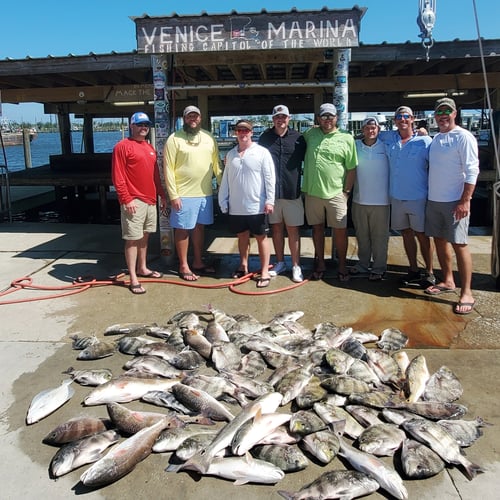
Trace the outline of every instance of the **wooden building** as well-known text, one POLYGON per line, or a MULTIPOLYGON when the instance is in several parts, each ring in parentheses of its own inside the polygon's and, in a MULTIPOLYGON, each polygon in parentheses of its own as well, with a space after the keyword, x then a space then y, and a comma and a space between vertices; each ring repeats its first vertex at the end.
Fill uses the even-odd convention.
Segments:
MULTIPOLYGON (((135 17, 138 50, 130 53, 95 54, 0 60, 0 90, 2 103, 40 102, 44 104, 45 113, 57 114, 63 154, 68 162, 73 154, 70 137, 70 113, 83 118, 86 154, 93 155, 93 118, 127 117, 139 109, 155 115, 155 61, 160 56, 165 68, 165 86, 170 124, 181 114, 187 104, 196 104, 203 111, 206 127, 210 117, 233 115, 267 115, 276 103, 286 104, 294 114, 313 114, 322 102, 332 101, 336 79, 335 56, 337 50, 348 48, 350 53, 348 72, 348 109, 352 112, 362 111, 376 113, 395 109, 403 103, 417 111, 432 110, 437 96, 453 96, 461 109, 487 109, 486 95, 489 90, 492 110, 500 110, 500 40, 459 40, 435 42, 427 55, 421 43, 363 45, 357 38, 364 9, 356 7, 350 10, 295 11, 276 13, 239 14, 235 12, 222 16, 183 17, 175 14, 166 18, 135 17), (277 48, 251 45, 209 47, 190 45, 197 32, 199 40, 206 41, 203 30, 209 25, 214 40, 228 40, 217 27, 232 22, 229 36, 241 41, 242 26, 246 26, 249 41, 253 35, 248 26, 265 23, 275 31, 274 38, 288 37, 288 45, 277 48), (160 29, 165 42, 167 29, 180 26, 177 32, 185 35, 185 46, 157 46, 154 41, 160 29), (314 29, 325 29, 330 40, 318 44, 307 23, 314 23, 314 29), (300 31, 302 21, 307 31, 300 31), (188 24, 191 30, 181 31, 188 24)), ((104 189, 110 183, 109 168, 98 174, 86 171, 77 159, 70 169, 52 169, 48 177, 35 169, 12 176, 11 184, 85 185, 92 183, 104 189)), ((483 150, 482 179, 491 182, 496 178, 491 143, 483 150)))

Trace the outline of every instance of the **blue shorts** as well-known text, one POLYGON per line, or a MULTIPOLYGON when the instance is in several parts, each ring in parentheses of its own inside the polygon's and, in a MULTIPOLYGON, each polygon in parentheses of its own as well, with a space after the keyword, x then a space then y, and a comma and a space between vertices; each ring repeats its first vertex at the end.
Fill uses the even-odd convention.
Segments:
POLYGON ((190 230, 194 228, 197 224, 201 224, 205 225, 212 224, 214 220, 213 215, 213 196, 208 196, 206 197, 200 197, 188 198, 181 197, 182 207, 179 211, 171 210, 170 217, 170 223, 173 228, 190 230))

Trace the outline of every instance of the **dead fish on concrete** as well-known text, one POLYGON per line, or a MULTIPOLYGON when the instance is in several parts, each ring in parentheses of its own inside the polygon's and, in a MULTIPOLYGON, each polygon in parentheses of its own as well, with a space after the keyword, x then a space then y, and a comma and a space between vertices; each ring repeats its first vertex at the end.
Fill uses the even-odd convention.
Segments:
POLYGON ((312 363, 302 367, 297 368, 287 373, 275 386, 276 391, 283 395, 281 405, 284 406, 298 396, 310 381, 313 375, 312 370, 313 366, 312 363))
POLYGON ((99 342, 99 340, 95 335, 83 337, 79 337, 78 335, 72 335, 68 337, 73 340, 72 341, 72 349, 77 350, 82 350, 91 345, 95 343, 99 342))
POLYGON ((170 364, 169 362, 156 356, 145 355, 147 356, 139 355, 141 356, 136 356, 126 362, 124 366, 127 369, 134 369, 148 373, 153 375, 157 375, 166 378, 177 378, 182 377, 184 373, 170 364))
POLYGON ((203 474, 207 472, 210 464, 214 457, 224 449, 231 444, 234 435, 241 426, 247 421, 254 417, 258 412, 263 413, 273 413, 280 406, 283 396, 277 392, 273 392, 260 397, 243 408, 236 416, 236 417, 223 427, 212 441, 210 445, 200 450, 182 465, 182 469, 194 470, 203 474))
POLYGON ((160 453, 177 450, 180 445, 187 439, 196 435, 206 435, 214 437, 218 431, 212 427, 193 426, 188 426, 184 427, 175 427, 164 429, 158 437, 153 446, 153 452, 160 453))
POLYGON ((400 456, 402 468, 407 478, 414 479, 423 479, 436 475, 444 469, 445 465, 444 461, 432 450, 424 444, 412 439, 405 439, 402 444, 401 454, 400 456))
POLYGON ((378 482, 362 472, 355 471, 333 470, 324 473, 312 482, 308 484, 296 492, 291 492, 283 490, 277 491, 281 496, 288 500, 332 499, 343 499, 348 500, 367 495, 374 492, 380 487, 378 482))
POLYGON ((221 342, 229 342, 230 340, 228 335, 226 331, 219 322, 214 319, 208 322, 206 327, 204 331, 204 335, 210 343, 221 342))
POLYGON ((111 483, 126 475, 134 469, 137 464, 151 454, 153 445, 161 431, 168 425, 168 419, 164 419, 149 427, 143 429, 125 440, 110 450, 104 457, 100 459, 81 475, 80 480, 85 486, 98 487, 111 483))
POLYGON ((81 350, 77 357, 78 360, 94 360, 110 356, 114 354, 117 350, 117 344, 114 342, 105 342, 99 341, 96 343, 94 343, 85 348, 86 349, 81 350))
POLYGON ((398 351, 402 349, 407 345, 409 338, 402 332, 398 329, 394 328, 387 328, 382 331, 380 338, 376 343, 377 346, 384 351, 398 351))
POLYGON ((469 460, 463 455, 459 446, 455 440, 443 427, 436 423, 423 419, 413 419, 402 423, 403 428, 411 434, 414 438, 430 447, 434 451, 444 460, 449 463, 463 466, 467 479, 472 480, 478 473, 485 472, 479 465, 475 464, 469 460))
POLYGON ((187 345, 200 354, 204 359, 210 359, 212 350, 212 345, 207 338, 198 331, 194 329, 186 329, 183 333, 183 338, 186 345, 187 345))
POLYGON ((108 403, 106 406, 110 419, 118 430, 124 434, 131 435, 145 428, 153 425, 160 421, 167 421, 164 428, 175 427, 184 427, 184 422, 174 413, 169 414, 154 412, 138 411, 132 410, 119 403, 108 403))
POLYGON ((154 390, 155 391, 150 391, 143 395, 141 399, 146 402, 153 404, 157 406, 164 407, 175 411, 183 415, 193 415, 196 413, 178 401, 172 393, 168 391, 164 391, 154 390))
POLYGON ((427 366, 425 357, 421 354, 414 357, 410 362, 406 370, 406 385, 408 396, 407 402, 414 403, 420 399, 426 388, 427 381, 429 380, 430 375, 427 366))
POLYGON ((240 427, 233 437, 231 445, 232 451, 234 455, 242 456, 252 448, 256 444, 262 440, 280 426, 290 421, 291 413, 270 413, 264 414, 258 412, 253 418, 240 427))
POLYGON ((176 347, 164 342, 154 341, 150 343, 145 343, 138 347, 137 354, 141 355, 156 356, 168 361, 170 360, 180 352, 176 347))
POLYGON ((429 401, 452 402, 460 398, 463 393, 463 388, 460 382, 450 369, 443 365, 438 371, 431 375, 426 385, 423 395, 423 399, 429 401))
POLYGON ((75 469, 87 464, 95 462, 101 458, 105 450, 120 439, 120 434, 114 430, 108 430, 67 443, 61 447, 54 456, 50 465, 50 472, 52 477, 56 478, 66 474, 75 469))
POLYGON ((402 374, 396 361, 387 353, 381 350, 367 350, 367 361, 369 365, 383 383, 391 385, 398 388, 402 385, 402 374))
MULTIPOLYGON (((210 445, 211 442, 214 438, 217 432, 216 430, 213 434, 195 434, 189 437, 183 441, 179 445, 175 450, 175 457, 182 461, 186 461, 193 457, 197 453, 202 449, 210 445)), ((218 456, 225 456, 229 454, 228 448, 227 450, 222 450, 218 456)))
POLYGON ((182 404, 195 411, 214 420, 225 420, 230 421, 234 419, 234 415, 221 403, 212 396, 206 392, 181 383, 177 383, 171 389, 173 394, 182 404))
POLYGON ((473 444, 477 439, 483 435, 481 428, 485 426, 490 425, 478 416, 475 420, 438 420, 437 423, 446 429, 449 434, 453 436, 453 437, 461 447, 467 447, 473 444))
POLYGON ((97 386, 102 384, 110 380, 113 375, 110 369, 99 369, 77 370, 72 367, 70 367, 61 373, 66 374, 71 376, 73 380, 81 385, 88 386, 97 386))
POLYGON ((375 479, 379 485, 397 499, 404 500, 408 500, 408 493, 399 474, 393 469, 387 465, 380 459, 371 454, 360 451, 351 446, 340 437, 340 448, 339 455, 346 458, 353 467, 360 472, 362 472, 375 479))
POLYGON ((156 340, 143 336, 125 336, 118 340, 117 345, 119 351, 125 354, 134 355, 138 354, 140 348, 150 344, 156 343, 156 340))
POLYGON ((305 435, 300 442, 300 446, 317 458, 321 463, 326 464, 330 463, 338 453, 340 446, 339 437, 331 430, 325 429, 305 435))
POLYGON ((34 396, 29 406, 26 418, 26 423, 29 425, 39 421, 59 408, 69 400, 74 394, 75 390, 71 387, 72 379, 65 379, 59 387, 44 390, 34 396))
MULTIPOLYGON (((283 479, 284 473, 280 468, 268 462, 254 458, 248 453, 243 457, 230 457, 216 458, 212 459, 208 468, 205 474, 217 476, 234 481, 235 486, 249 483, 268 484, 274 484, 283 479)), ((169 467, 165 470, 175 470, 175 467, 169 467)))
POLYGON ((305 469, 309 463, 309 461, 302 451, 295 445, 258 445, 251 449, 252 456, 256 458, 273 464, 285 472, 294 472, 305 469))
POLYGON ((311 410, 299 410, 292 413, 291 418, 290 417, 289 428, 291 433, 301 436, 305 436, 309 434, 323 430, 328 426, 323 419, 315 412, 311 410))
POLYGON ((200 354, 193 350, 187 349, 178 353, 169 359, 167 360, 171 365, 179 370, 195 370, 201 366, 204 360, 200 354))
POLYGON ((358 438, 358 446, 360 450, 378 456, 393 456, 395 452, 399 449, 403 441, 406 437, 405 432, 393 424, 383 423, 372 425, 364 430, 358 438))
POLYGON ((180 381, 180 379, 167 379, 165 378, 155 379, 127 377, 124 377, 111 380, 93 389, 84 399, 85 406, 104 404, 112 402, 118 402, 123 403, 139 399, 147 393, 153 390, 168 390, 174 385, 180 381))
POLYGON ((102 418, 87 416, 78 416, 80 417, 75 417, 55 427, 42 441, 47 444, 52 445, 61 445, 110 429, 112 425, 110 420, 102 418))
POLYGON ((425 401, 420 401, 415 403, 399 402, 401 403, 393 402, 387 402, 385 406, 391 408, 403 409, 427 419, 435 420, 446 419, 458 419, 465 415, 467 411, 466 407, 462 405, 454 403, 442 403, 433 401, 429 402, 425 401))
POLYGON ((150 333, 153 330, 159 326, 155 323, 151 324, 137 323, 123 323, 121 324, 115 324, 111 325, 104 330, 104 335, 119 335, 138 336, 150 333))

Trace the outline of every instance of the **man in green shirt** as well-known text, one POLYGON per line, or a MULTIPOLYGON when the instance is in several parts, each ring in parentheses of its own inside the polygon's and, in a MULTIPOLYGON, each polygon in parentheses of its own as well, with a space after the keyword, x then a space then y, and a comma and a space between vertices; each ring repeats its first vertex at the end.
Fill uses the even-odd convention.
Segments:
POLYGON ((304 133, 304 138, 306 142, 306 151, 304 163, 304 173, 302 189, 305 194, 305 212, 308 223, 312 226, 312 234, 316 257, 316 261, 312 278, 316 280, 321 280, 326 269, 324 254, 325 237, 324 235, 325 221, 328 227, 332 227, 334 232, 335 247, 338 259, 338 279, 346 282, 349 278, 347 267, 347 247, 348 243, 347 228, 347 203, 355 178, 355 169, 357 165, 357 156, 354 138, 350 133, 337 129, 337 109, 332 103, 325 103, 320 106, 318 117, 319 127, 313 127, 304 133))

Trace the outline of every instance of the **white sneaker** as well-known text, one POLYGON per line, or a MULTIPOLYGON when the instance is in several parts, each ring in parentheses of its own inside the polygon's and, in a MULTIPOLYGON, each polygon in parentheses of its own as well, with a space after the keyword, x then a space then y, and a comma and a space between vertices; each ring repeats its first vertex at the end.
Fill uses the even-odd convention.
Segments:
POLYGON ((284 261, 280 261, 275 264, 269 272, 270 275, 272 276, 276 276, 286 271, 286 265, 284 261))
POLYGON ((303 275, 300 266, 293 266, 292 269, 292 281, 296 282, 298 283, 303 281, 303 275))

